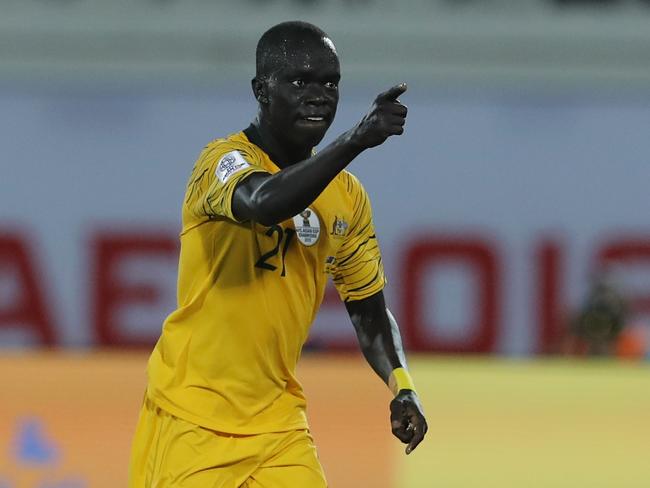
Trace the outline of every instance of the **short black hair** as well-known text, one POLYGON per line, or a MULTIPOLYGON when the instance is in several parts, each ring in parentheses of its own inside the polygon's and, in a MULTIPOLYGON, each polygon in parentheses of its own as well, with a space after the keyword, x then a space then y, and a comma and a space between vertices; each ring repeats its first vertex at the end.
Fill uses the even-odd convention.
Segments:
POLYGON ((290 52, 299 50, 308 46, 313 46, 315 42, 321 42, 325 38, 329 39, 329 36, 320 28, 312 24, 301 21, 287 21, 278 24, 267 30, 261 37, 258 42, 256 50, 256 77, 259 79, 264 78, 277 69, 285 62, 290 52))

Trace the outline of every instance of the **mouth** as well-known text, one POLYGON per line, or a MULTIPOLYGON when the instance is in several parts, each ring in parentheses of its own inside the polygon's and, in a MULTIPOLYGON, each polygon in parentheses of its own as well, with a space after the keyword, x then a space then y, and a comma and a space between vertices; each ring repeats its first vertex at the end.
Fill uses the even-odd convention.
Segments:
POLYGON ((297 120, 298 125, 306 126, 316 128, 322 128, 328 126, 330 122, 330 118, 326 115, 317 114, 319 115, 308 115, 300 116, 297 120))

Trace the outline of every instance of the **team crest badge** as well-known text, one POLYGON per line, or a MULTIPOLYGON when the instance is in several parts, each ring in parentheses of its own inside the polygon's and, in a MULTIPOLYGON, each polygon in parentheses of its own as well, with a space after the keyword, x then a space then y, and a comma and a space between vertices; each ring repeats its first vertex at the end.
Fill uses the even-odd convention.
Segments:
POLYGON ((332 228, 331 235, 335 237, 343 237, 346 235, 349 225, 346 221, 336 216, 332 228))
POLYGON ((318 241, 320 234, 320 223, 317 214, 312 209, 308 208, 299 214, 293 217, 294 227, 295 225, 296 235, 301 243, 306 246, 312 246, 318 241))

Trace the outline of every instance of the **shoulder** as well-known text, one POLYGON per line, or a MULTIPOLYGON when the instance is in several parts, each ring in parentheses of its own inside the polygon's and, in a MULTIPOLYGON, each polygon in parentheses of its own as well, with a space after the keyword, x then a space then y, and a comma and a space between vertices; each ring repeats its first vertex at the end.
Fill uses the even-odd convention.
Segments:
POLYGON ((264 167, 262 151, 247 140, 242 131, 223 138, 214 139, 203 148, 192 170, 191 184, 198 178, 208 181, 218 178, 224 184, 234 174, 247 169, 264 167))
POLYGON ((365 189, 359 178, 349 171, 345 170, 339 173, 335 180, 338 185, 343 204, 347 207, 351 221, 354 222, 365 222, 372 219, 371 202, 365 189))
POLYGON ((363 185, 357 176, 346 170, 342 170, 337 177, 337 181, 341 188, 341 191, 344 192, 353 208, 357 209, 366 206, 369 202, 369 197, 363 185))
POLYGON ((337 175, 336 180, 343 188, 349 195, 354 196, 365 193, 365 190, 360 180, 353 174, 347 170, 343 170, 337 175))
POLYGON ((214 139, 205 146, 198 159, 198 164, 202 166, 214 166, 218 164, 223 160, 229 161, 228 157, 237 159, 241 158, 245 161, 251 164, 260 164, 262 157, 258 148, 247 140, 242 131, 223 138, 214 139))

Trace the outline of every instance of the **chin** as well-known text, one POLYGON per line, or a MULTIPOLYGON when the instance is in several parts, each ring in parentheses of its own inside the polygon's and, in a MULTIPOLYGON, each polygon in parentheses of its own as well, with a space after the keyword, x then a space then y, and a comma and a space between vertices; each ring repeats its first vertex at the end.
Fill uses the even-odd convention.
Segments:
POLYGON ((326 127, 322 128, 316 128, 310 129, 300 128, 295 130, 292 135, 293 143, 300 146, 306 146, 313 147, 319 144, 322 140, 326 134, 329 127, 329 123, 326 127))

